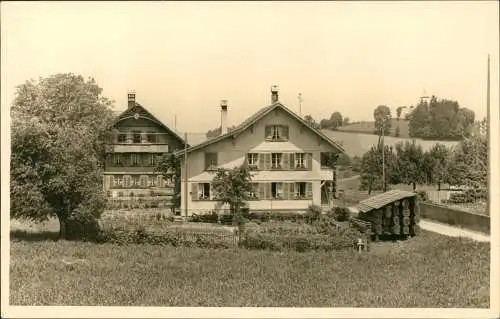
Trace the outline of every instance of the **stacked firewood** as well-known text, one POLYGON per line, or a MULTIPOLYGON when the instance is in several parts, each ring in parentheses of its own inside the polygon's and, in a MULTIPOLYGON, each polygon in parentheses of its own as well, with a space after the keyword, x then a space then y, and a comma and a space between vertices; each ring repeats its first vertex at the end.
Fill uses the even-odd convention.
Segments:
POLYGON ((400 201, 396 201, 380 209, 371 211, 360 215, 360 219, 370 222, 372 226, 372 233, 377 236, 388 235, 402 235, 406 236, 411 235, 413 236, 418 234, 420 230, 419 225, 420 215, 420 211, 417 199, 415 198, 407 198, 400 201))

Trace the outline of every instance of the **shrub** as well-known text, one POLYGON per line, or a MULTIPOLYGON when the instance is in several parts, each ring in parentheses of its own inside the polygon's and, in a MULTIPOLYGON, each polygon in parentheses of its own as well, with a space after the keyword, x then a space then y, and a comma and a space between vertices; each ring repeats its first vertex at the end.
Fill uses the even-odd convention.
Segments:
POLYGON ((98 220, 94 215, 87 210, 82 208, 77 208, 68 218, 66 221, 66 239, 71 240, 96 241, 100 232, 100 228, 98 220))
POLYGON ((314 221, 320 220, 319 219, 320 217, 322 212, 321 207, 320 207, 316 205, 310 205, 307 210, 305 214, 305 216, 306 222, 311 223, 314 221))
POLYGON ((348 221, 350 217, 350 213, 347 207, 341 207, 340 206, 333 208, 331 211, 331 215, 336 221, 340 221, 340 222, 344 221, 348 221))

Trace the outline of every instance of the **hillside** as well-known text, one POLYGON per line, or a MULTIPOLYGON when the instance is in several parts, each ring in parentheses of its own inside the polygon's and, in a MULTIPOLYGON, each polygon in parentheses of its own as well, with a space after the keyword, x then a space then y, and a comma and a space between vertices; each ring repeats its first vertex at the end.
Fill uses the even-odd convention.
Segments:
MULTIPOLYGON (((375 121, 365 121, 363 122, 359 122, 344 126, 338 128, 339 131, 348 132, 362 133, 369 134, 374 134, 375 128, 375 121)), ((395 118, 391 118, 391 123, 390 136, 395 136, 395 130, 399 125, 400 131, 400 136, 398 137, 405 138, 410 138, 409 133, 409 121, 401 119, 399 121, 395 118)))
MULTIPOLYGON (((378 140, 378 136, 374 134, 358 133, 350 131, 342 131, 322 130, 327 136, 336 141, 341 143, 346 151, 351 156, 361 156, 369 150, 372 146, 377 144, 378 140)), ((414 140, 421 145, 424 151, 429 150, 434 144, 439 143, 449 147, 457 145, 459 142, 451 141, 440 141, 416 139, 414 140)), ((399 138, 388 136, 385 139, 385 144, 395 146, 398 142, 402 141, 413 140, 406 138, 399 138)))

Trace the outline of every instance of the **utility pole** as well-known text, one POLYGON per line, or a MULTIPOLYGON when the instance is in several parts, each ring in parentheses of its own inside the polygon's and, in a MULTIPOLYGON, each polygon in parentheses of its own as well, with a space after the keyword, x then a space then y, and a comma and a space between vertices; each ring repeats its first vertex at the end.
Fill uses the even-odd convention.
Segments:
POLYGON ((382 147, 382 169, 383 187, 383 192, 387 191, 386 190, 386 186, 385 169, 385 147, 384 143, 385 129, 386 119, 384 119, 382 125, 382 137, 381 141, 382 147))
MULTIPOLYGON (((487 99, 486 103, 487 107, 487 129, 488 145, 491 140, 490 119, 490 65, 490 56, 488 53, 487 64, 487 93, 486 97, 487 99)), ((487 164, 488 172, 488 188, 489 192, 488 197, 490 203, 491 201, 491 178, 490 174, 491 166, 490 162, 491 158, 491 148, 489 144, 488 146, 488 157, 487 155, 488 161, 488 166, 487 164)), ((487 207, 488 215, 491 216, 490 206, 488 204, 487 207)))
POLYGON ((184 150, 184 197, 185 217, 189 216, 188 215, 188 171, 187 152, 188 147, 187 136, 187 132, 185 132, 184 135, 184 141, 185 145, 184 150))
POLYGON ((301 116, 301 105, 303 101, 302 97, 302 93, 298 93, 299 109, 299 116, 301 116))

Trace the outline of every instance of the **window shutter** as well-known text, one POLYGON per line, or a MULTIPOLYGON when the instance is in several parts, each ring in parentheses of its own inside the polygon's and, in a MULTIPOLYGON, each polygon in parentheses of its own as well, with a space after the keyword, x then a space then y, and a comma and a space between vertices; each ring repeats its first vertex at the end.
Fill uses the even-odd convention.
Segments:
POLYGON ((249 167, 249 162, 248 164, 249 159, 249 155, 250 154, 246 153, 244 158, 243 167, 249 167))
POLYGON ((312 170, 312 153, 306 153, 306 160, 307 162, 306 161, 307 170, 312 170))
POLYGON ((191 186, 191 197, 192 201, 194 201, 198 199, 198 184, 196 183, 192 183, 191 186))
POLYGON ((107 175, 105 177, 105 188, 108 189, 110 188, 111 184, 111 176, 107 175))
POLYGON ((307 183, 306 184, 306 193, 307 199, 312 199, 312 184, 313 183, 309 182, 307 183))
POLYGON ((149 160, 150 154, 143 154, 143 166, 151 166, 149 160))
POLYGON ((265 129, 265 139, 270 139, 271 137, 271 126, 266 126, 265 129))
POLYGON ((289 169, 290 167, 290 153, 283 153, 282 156, 282 165, 283 169, 289 169))
POLYGON ((290 194, 289 191, 289 183, 282 183, 282 191, 283 199, 285 199, 285 200, 289 199, 290 194))
POLYGON ((259 153, 258 156, 258 169, 261 170, 265 170, 265 154, 261 153, 259 153))
POLYGON ((258 183, 259 194, 259 198, 261 199, 265 199, 266 198, 265 189, 265 183, 258 183))
POLYGON ((265 159, 265 170, 270 170, 271 168, 271 153, 266 153, 265 155, 264 153, 265 159))
POLYGON ((271 190, 271 183, 265 183, 265 199, 270 199, 272 197, 271 190))
POLYGON ((290 153, 290 169, 293 170, 295 169, 295 153, 290 153))
POLYGON ((218 153, 213 153, 213 160, 215 164, 215 166, 218 166, 218 153))
POLYGON ((210 159, 209 157, 209 153, 205 153, 205 161, 204 166, 205 170, 208 170, 209 166, 210 159))
POLYGON ((291 182, 293 183, 289 183, 289 199, 294 199, 295 191, 295 183, 291 182))
POLYGON ((289 127, 287 126, 283 126, 281 127, 282 131, 282 139, 287 140, 289 139, 289 127))

